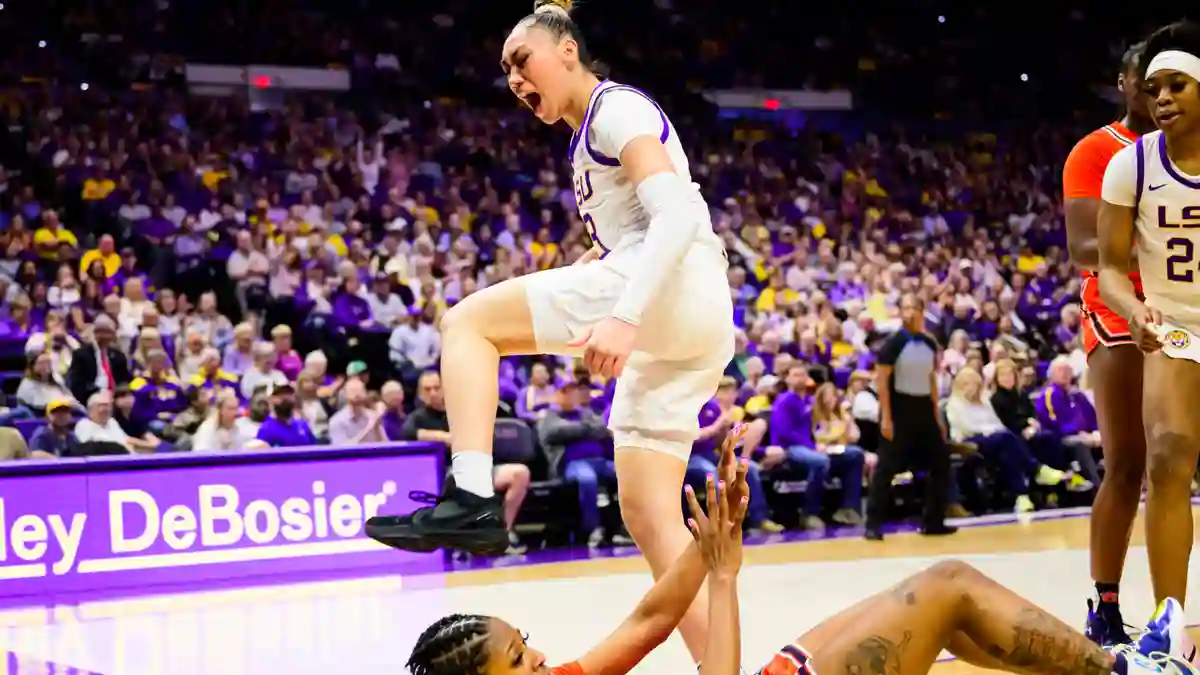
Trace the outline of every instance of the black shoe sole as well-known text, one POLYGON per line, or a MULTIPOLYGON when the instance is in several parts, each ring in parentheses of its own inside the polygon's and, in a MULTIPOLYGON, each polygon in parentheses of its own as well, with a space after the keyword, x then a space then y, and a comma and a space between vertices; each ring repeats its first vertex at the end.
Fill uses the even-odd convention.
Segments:
POLYGON ((492 530, 474 530, 466 532, 443 531, 439 532, 420 532, 408 524, 372 524, 369 520, 364 530, 367 536, 390 547, 415 553, 429 553, 442 548, 463 551, 476 555, 499 555, 504 553, 510 545, 507 531, 502 529, 492 530))

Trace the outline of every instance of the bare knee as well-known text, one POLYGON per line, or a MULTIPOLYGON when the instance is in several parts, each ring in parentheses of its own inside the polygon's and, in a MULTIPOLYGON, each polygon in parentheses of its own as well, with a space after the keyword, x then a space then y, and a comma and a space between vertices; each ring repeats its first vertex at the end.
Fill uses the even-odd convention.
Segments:
POLYGON ((983 575, 977 568, 961 560, 955 559, 941 560, 923 571, 920 575, 933 582, 944 584, 958 583, 970 579, 982 577, 983 575))
POLYGON ((491 344, 502 354, 533 353, 536 349, 532 320, 523 286, 519 280, 510 280, 470 295, 445 312, 438 325, 444 345, 462 341, 485 341, 491 344))
POLYGON ((965 562, 955 559, 940 561, 897 585, 891 592, 896 599, 908 605, 914 605, 923 600, 940 606, 952 614, 962 607, 988 578, 976 568, 965 562))
POLYGON ((639 544, 649 540, 656 527, 654 499, 649 499, 644 495, 631 493, 631 490, 621 489, 618 483, 618 498, 622 520, 630 534, 639 544))
MULTIPOLYGON (((1138 419, 1137 425, 1130 422, 1128 426, 1122 426, 1121 431, 1104 438, 1104 447, 1105 483, 1112 482, 1113 486, 1122 489, 1140 492, 1147 466, 1147 449, 1143 426, 1138 419)), ((1090 448, 1083 451, 1091 452, 1090 448)))
POLYGON ((639 494, 619 488, 619 501, 622 519, 629 533, 644 553, 650 556, 669 541, 661 534, 671 527, 686 532, 683 524, 681 504, 679 500, 664 500, 658 495, 649 495, 639 494))
POLYGON ((493 482, 496 492, 505 492, 524 493, 528 488, 531 482, 531 473, 529 468, 522 464, 505 464, 497 467, 493 482))
POLYGON ((1159 431, 1155 430, 1152 434, 1147 464, 1147 475, 1151 488, 1159 491, 1166 490, 1170 491, 1179 490, 1190 491, 1191 480, 1196 470, 1197 460, 1194 440, 1180 433, 1173 431, 1159 431))
POLYGON ((460 302, 447 310, 442 316, 437 326, 443 341, 449 340, 464 334, 478 333, 479 322, 476 313, 472 311, 474 303, 460 302))

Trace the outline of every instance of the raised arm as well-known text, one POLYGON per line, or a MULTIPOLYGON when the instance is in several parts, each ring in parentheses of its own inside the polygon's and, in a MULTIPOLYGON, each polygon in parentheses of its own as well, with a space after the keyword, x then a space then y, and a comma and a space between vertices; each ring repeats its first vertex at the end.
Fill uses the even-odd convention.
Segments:
MULTIPOLYGON (((610 635, 578 661, 584 675, 624 675, 670 635, 691 605, 715 559, 727 561, 728 555, 718 558, 712 547, 731 538, 733 525, 726 525, 724 530, 717 529, 736 518, 738 550, 737 555, 740 563, 741 523, 748 497, 746 481, 747 463, 736 459, 736 447, 741 435, 740 431, 731 434, 723 445, 720 466, 721 481, 724 487, 710 479, 708 486, 708 502, 712 518, 707 518, 689 487, 687 494, 693 517, 689 522, 696 540, 654 585, 627 619, 610 635), (736 501, 732 510, 721 510, 719 499, 736 501)), ((709 650, 713 649, 716 631, 710 631, 709 650)), ((730 673, 736 675, 738 668, 736 660, 730 673)), ((728 650, 728 645, 718 645, 719 650, 728 650)))

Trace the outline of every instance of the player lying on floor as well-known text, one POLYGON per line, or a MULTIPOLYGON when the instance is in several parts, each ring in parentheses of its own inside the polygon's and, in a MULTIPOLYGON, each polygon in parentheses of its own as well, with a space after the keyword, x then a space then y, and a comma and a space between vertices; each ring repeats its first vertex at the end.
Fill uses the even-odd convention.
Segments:
MULTIPOLYGON (((964 661, 983 667, 1017 673, 1079 673, 1088 675, 1162 673, 1194 675, 1199 672, 1183 658, 1185 621, 1177 601, 1165 601, 1136 645, 1103 648, 964 562, 945 560, 823 622, 775 655, 758 675, 867 674, 912 675, 927 673, 944 648, 964 661)), ((737 675, 740 670, 740 633, 736 581, 742 560, 742 521, 748 501, 745 462, 734 462, 732 441, 723 447, 719 477, 708 479, 706 516, 690 489, 688 494, 694 543, 653 587, 616 631, 578 660, 550 669, 543 654, 528 645, 527 636, 498 617, 452 614, 433 624, 420 636, 407 664, 413 675, 624 675, 670 635, 707 578, 710 607, 708 644, 699 675, 737 675)))

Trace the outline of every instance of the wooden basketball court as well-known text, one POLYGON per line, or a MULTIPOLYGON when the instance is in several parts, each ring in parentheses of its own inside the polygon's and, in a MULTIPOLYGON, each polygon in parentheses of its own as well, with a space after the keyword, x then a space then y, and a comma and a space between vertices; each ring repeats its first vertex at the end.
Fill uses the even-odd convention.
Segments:
MULTIPOLYGON (((530 641, 555 661, 575 658, 618 623, 651 584, 647 568, 641 558, 629 557, 534 565, 515 557, 492 569, 409 579, 391 577, 152 597, 0 612, 0 644, 10 653, 4 675, 66 671, 70 668, 107 675, 303 675, 371 669, 397 674, 421 629, 450 611, 499 615, 530 634, 530 641)), ((1075 627, 1082 626, 1091 587, 1088 572, 1086 516, 1058 517, 1051 512, 1031 522, 973 525, 950 537, 926 538, 916 534, 893 535, 880 544, 852 538, 749 547, 740 585, 746 671, 753 672, 777 649, 836 612, 939 560, 961 557, 1075 627)), ((1126 619, 1135 624, 1151 614, 1153 607, 1140 523, 1136 526, 1122 590, 1126 619)), ((681 640, 675 636, 634 671, 643 673, 694 672, 681 640)), ((977 669, 949 659, 934 667, 938 675, 964 675, 977 669)))

